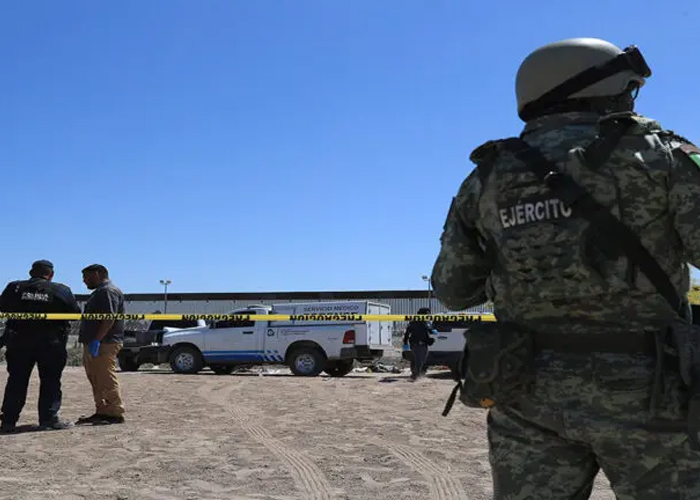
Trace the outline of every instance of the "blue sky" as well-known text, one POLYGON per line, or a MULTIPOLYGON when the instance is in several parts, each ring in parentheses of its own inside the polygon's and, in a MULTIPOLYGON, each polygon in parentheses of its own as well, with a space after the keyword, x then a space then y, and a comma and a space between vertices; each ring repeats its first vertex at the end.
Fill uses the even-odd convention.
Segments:
POLYGON ((32 259, 49 258, 57 265, 57 279, 84 293, 79 270, 93 261, 107 265, 115 282, 127 292, 160 292, 159 278, 170 278, 172 292, 219 291, 336 290, 425 288, 421 275, 430 272, 439 248, 439 236, 451 197, 472 167, 467 155, 485 140, 518 133, 522 125, 515 111, 514 77, 523 56, 544 43, 576 36, 602 37, 621 46, 639 44, 654 73, 638 100, 638 110, 694 141, 700 139, 700 126, 695 122, 700 74, 694 25, 700 5, 692 0, 676 1, 664 7, 619 1, 555 2, 549 0, 489 2, 430 0, 124 0, 117 2, 27 0, 4 3, 0 24, 0 159, 4 169, 0 207, 5 215, 5 243, 0 251, 0 281, 24 277, 32 259))

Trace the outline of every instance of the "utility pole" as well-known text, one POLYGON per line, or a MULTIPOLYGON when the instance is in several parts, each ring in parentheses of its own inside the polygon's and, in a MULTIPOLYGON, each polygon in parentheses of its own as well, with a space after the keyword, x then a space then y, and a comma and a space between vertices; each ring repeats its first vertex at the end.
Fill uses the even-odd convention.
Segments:
POLYGON ((164 286, 164 314, 167 314, 167 293, 168 285, 171 284, 171 280, 167 279, 163 280, 162 278, 159 283, 164 286))

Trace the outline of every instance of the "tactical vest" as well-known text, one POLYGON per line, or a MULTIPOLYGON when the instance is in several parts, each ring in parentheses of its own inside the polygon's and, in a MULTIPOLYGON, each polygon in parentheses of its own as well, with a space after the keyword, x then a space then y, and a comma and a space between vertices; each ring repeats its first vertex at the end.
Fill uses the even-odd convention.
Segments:
MULTIPOLYGON (((488 285, 489 293, 504 320, 557 319, 564 321, 571 315, 597 322, 618 322, 622 311, 631 311, 635 319, 652 318, 665 305, 645 276, 628 263, 628 259, 596 234, 596 230, 551 193, 528 165, 515 156, 513 138, 486 142, 473 151, 470 159, 476 163, 481 184, 478 228, 487 238, 494 266, 488 285)), ((682 248, 674 232, 672 217, 669 213, 667 180, 673 164, 670 140, 677 137, 662 128, 656 121, 628 113, 608 116, 590 129, 572 127, 534 134, 525 138, 528 144, 537 148, 623 222, 639 234, 644 245, 659 261, 679 289, 687 289, 689 276, 682 257, 682 248)))
MULTIPOLYGON (((32 278, 32 279, 13 282, 10 287, 11 292, 8 307, 13 312, 42 313, 62 313, 65 306, 57 295, 57 285, 45 279, 32 278)), ((30 341, 40 339, 50 340, 54 339, 65 340, 69 326, 68 321, 56 320, 21 320, 9 319, 6 324, 6 328, 9 333, 8 337, 15 342, 30 341)))

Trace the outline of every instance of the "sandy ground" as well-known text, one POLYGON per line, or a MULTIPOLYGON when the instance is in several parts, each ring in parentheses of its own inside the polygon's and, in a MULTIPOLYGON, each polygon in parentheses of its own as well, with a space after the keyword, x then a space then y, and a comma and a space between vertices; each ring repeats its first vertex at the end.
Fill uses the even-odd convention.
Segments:
MULTIPOLYGON (((483 413, 457 404, 447 418, 440 416, 453 381, 435 375, 411 385, 406 375, 354 373, 342 378, 302 378, 280 373, 272 375, 240 374, 217 376, 205 371, 197 375, 176 375, 162 369, 119 374, 128 411, 128 422, 122 425, 78 427, 63 431, 30 432, 0 436, 0 499, 93 499, 196 500, 219 499, 254 500, 433 500, 490 499, 491 489, 483 413)), ((81 368, 68 368, 65 373, 63 417, 73 419, 92 412, 90 390, 81 368)), ((21 424, 35 424, 38 381, 35 371, 21 424)), ((599 500, 615 499, 602 477, 592 498, 599 500)), ((0 381, 4 387, 5 375, 3 366, 0 381)))

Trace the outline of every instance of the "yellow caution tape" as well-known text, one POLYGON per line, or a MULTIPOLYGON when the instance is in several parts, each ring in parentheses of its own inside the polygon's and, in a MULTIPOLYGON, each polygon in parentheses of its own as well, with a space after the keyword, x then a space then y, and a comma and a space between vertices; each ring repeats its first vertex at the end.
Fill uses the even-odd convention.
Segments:
POLYGON ((298 321, 302 322, 345 321, 415 321, 452 322, 456 323, 471 322, 496 321, 494 314, 400 315, 373 315, 351 314, 305 314, 291 315, 271 314, 267 315, 245 314, 128 314, 94 313, 71 314, 55 313, 0 313, 0 319, 28 320, 177 320, 194 321, 198 320, 213 321, 298 321))

